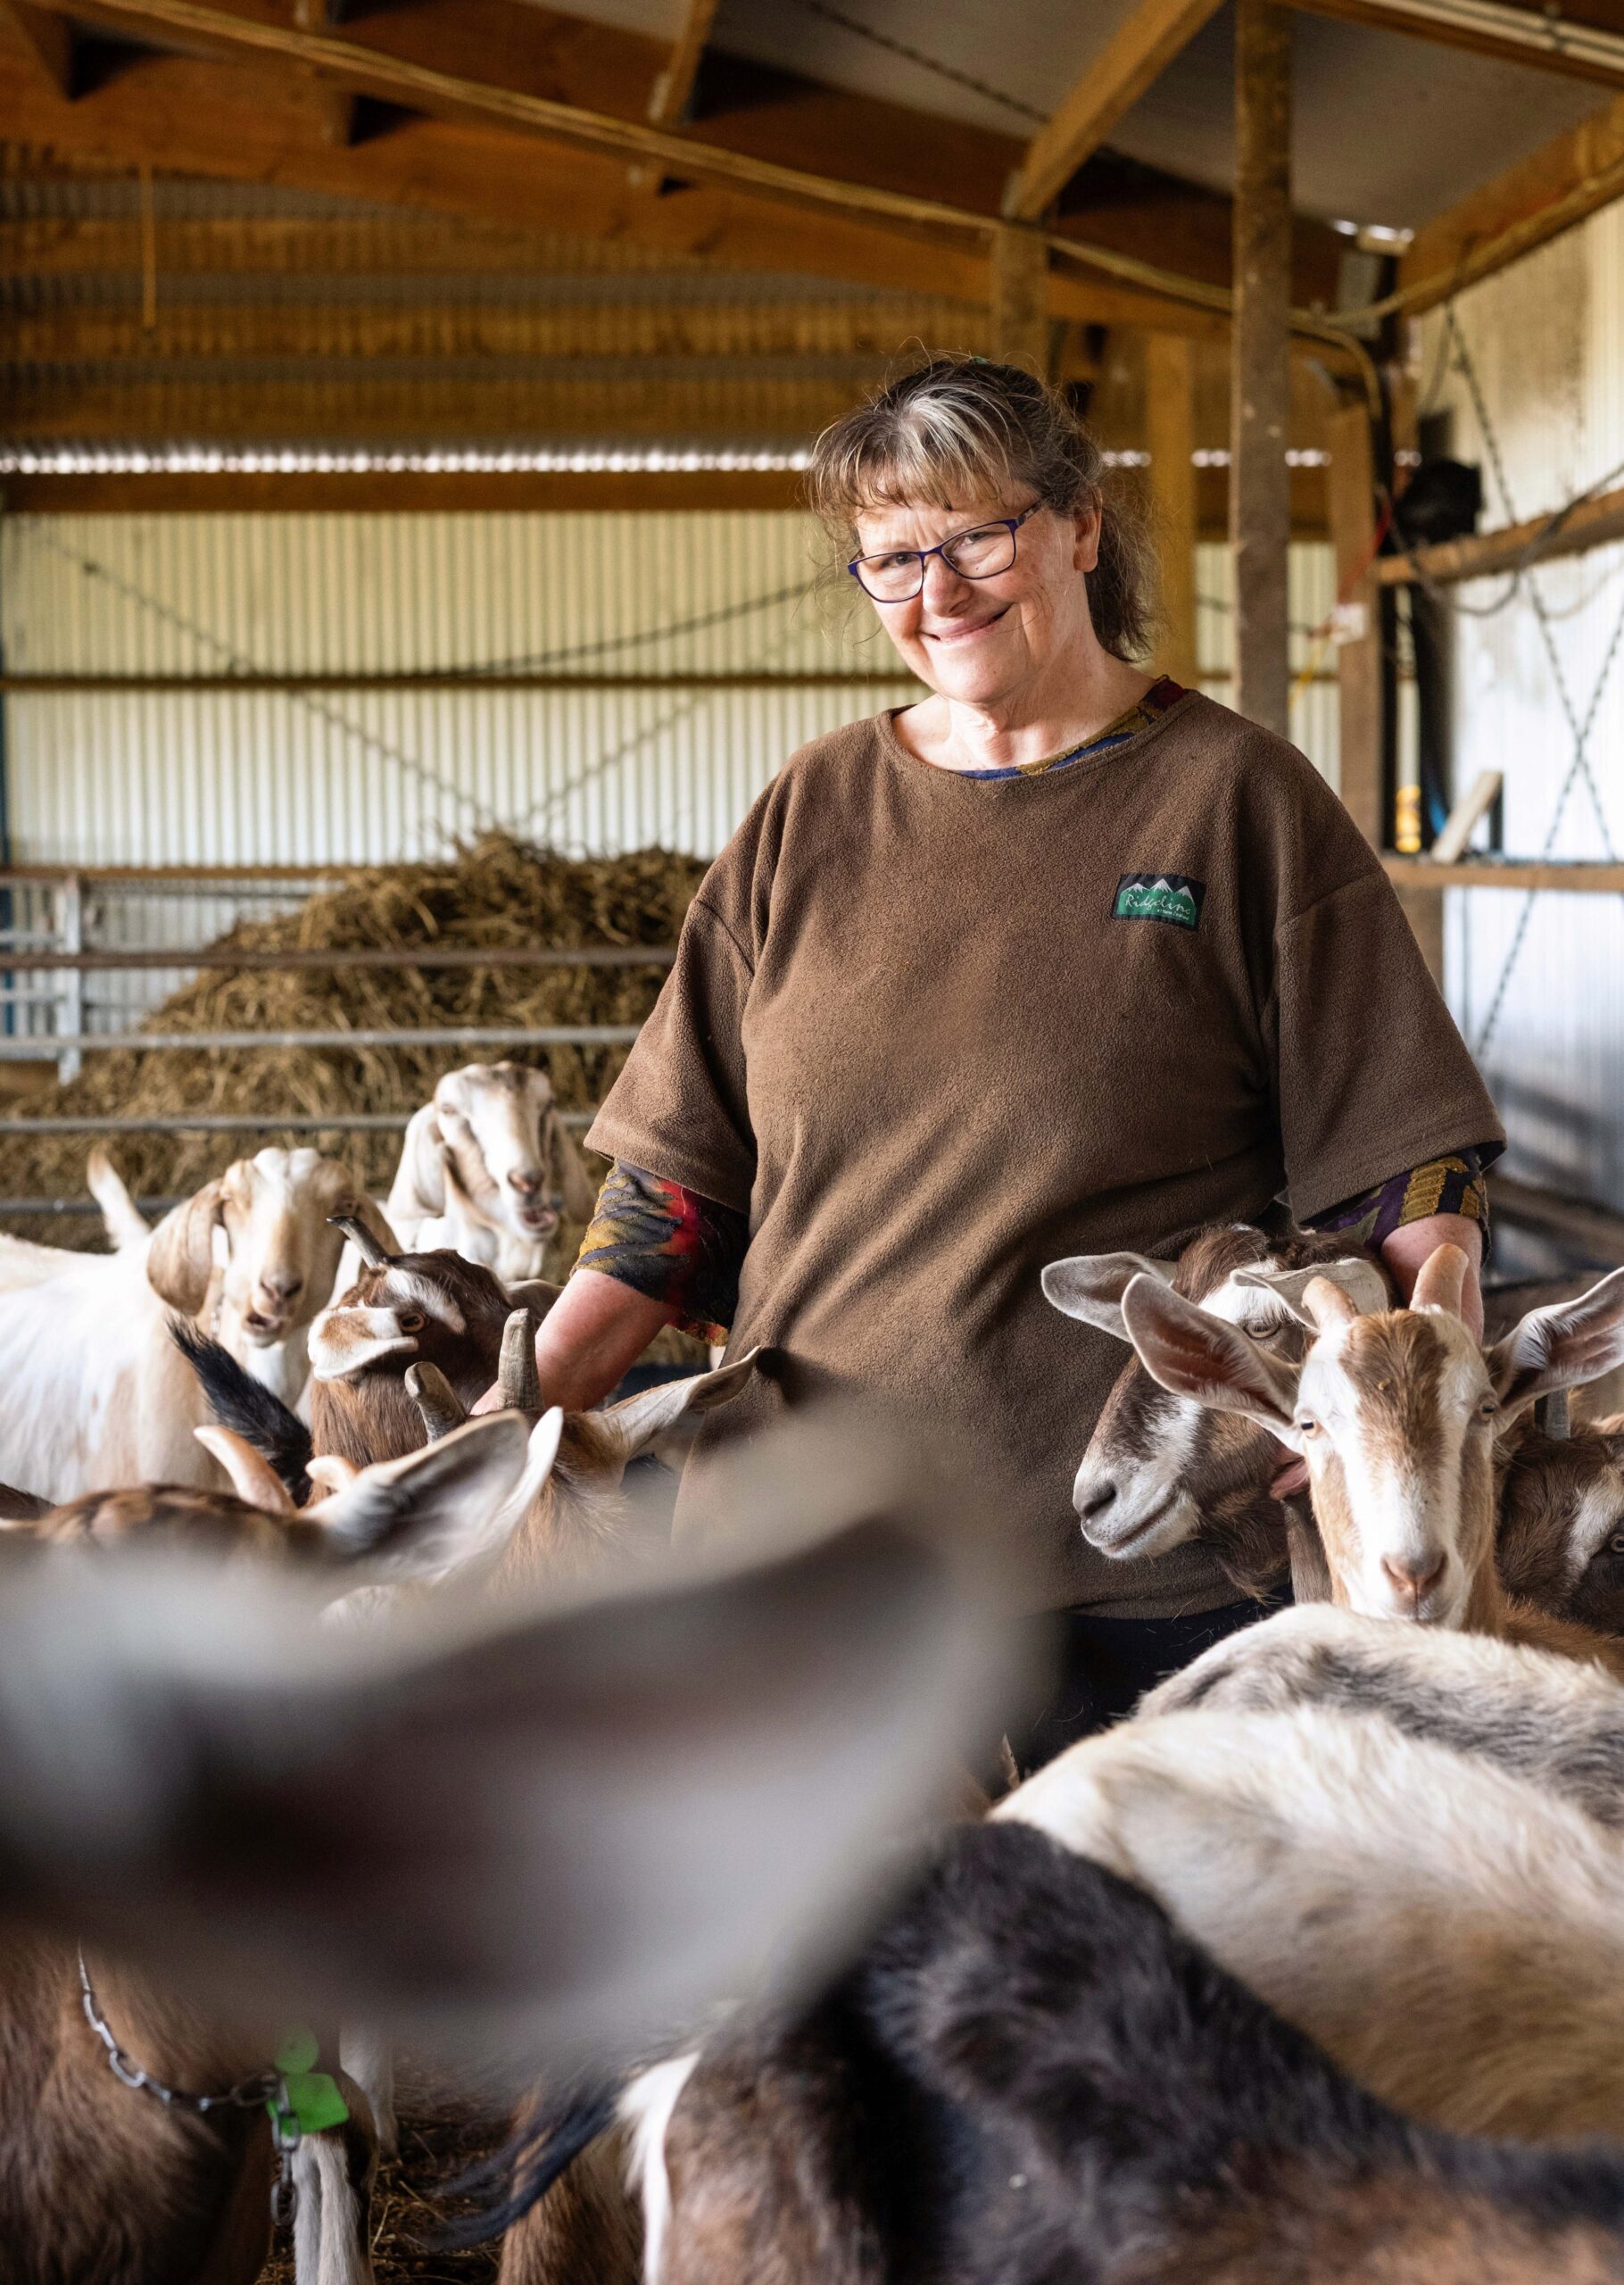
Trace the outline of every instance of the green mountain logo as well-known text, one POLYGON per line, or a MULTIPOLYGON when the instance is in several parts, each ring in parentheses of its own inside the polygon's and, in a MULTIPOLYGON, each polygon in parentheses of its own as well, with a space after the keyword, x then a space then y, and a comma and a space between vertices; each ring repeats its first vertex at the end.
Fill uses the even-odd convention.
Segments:
POLYGON ((1120 920, 1157 920, 1194 931, 1198 926, 1206 893, 1206 884, 1175 873, 1124 875, 1119 882, 1113 910, 1113 918, 1120 920))

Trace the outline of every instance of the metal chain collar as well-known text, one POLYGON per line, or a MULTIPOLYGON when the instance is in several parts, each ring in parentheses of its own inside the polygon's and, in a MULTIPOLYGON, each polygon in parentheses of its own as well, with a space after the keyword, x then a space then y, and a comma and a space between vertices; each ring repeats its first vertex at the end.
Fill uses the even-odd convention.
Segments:
POLYGON ((269 2113, 274 2145, 278 2159, 278 2173, 270 2195, 271 2216, 276 2227, 291 2226, 296 2208, 297 2187, 292 2173, 292 2160, 302 2139, 302 2128, 291 2105, 284 2075, 274 2069, 252 2073, 220 2093, 198 2093, 169 2085, 137 2064, 119 2042, 100 2007, 81 1945, 77 1953, 83 2014, 90 2028, 104 2049, 109 2067, 122 2086, 152 2097, 167 2108, 180 2108, 203 2115, 221 2108, 254 2109, 263 2106, 269 2113))

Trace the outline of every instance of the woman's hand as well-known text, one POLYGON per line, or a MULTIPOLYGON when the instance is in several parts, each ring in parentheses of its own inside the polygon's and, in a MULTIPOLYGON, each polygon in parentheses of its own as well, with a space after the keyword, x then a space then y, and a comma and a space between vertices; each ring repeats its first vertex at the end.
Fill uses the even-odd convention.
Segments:
POLYGON ((1470 1266, 1462 1293, 1462 1313, 1468 1328, 1480 1341, 1485 1325, 1479 1273, 1482 1252, 1481 1226, 1467 1217, 1444 1213, 1404 1225, 1389 1234, 1381 1246, 1382 1258, 1397 1284, 1401 1300, 1408 1303, 1422 1263, 1439 1247, 1447 1243, 1459 1247, 1467 1256, 1470 1266))
MULTIPOLYGON (((562 1294, 538 1329, 534 1351, 544 1403, 584 1411, 608 1395, 662 1327, 675 1322, 678 1313, 672 1305, 650 1300, 625 1284, 592 1269, 579 1269, 572 1275, 562 1294)), ((499 1384, 485 1392, 472 1408, 476 1415, 502 1409, 502 1397, 499 1384)))

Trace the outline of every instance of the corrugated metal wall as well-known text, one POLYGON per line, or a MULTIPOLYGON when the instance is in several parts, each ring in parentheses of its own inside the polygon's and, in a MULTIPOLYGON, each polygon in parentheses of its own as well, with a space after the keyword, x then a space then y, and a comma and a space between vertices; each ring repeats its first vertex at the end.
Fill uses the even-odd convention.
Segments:
MULTIPOLYGON (((795 514, 25 516, 4 527, 4 653, 12 670, 85 672, 535 668, 586 674, 883 669, 893 662, 813 594, 810 528, 795 514)), ((90 864, 369 861, 422 854, 497 825, 571 851, 611 851, 652 843, 708 854, 795 745, 888 700, 890 691, 793 687, 756 690, 34 696, 12 701, 10 747, 13 842, 18 858, 90 864)))
MULTIPOLYGON (((815 585, 816 536, 799 514, 747 513, 24 516, 0 521, 0 636, 14 672, 371 671, 519 665, 570 674, 892 673, 895 659, 871 621, 815 585)), ((751 689, 12 695, 6 706, 12 858, 42 864, 173 866, 340 863, 431 855, 494 826, 576 852, 613 852, 651 843, 711 855, 790 752, 808 739, 910 694, 901 676, 887 681, 751 689)), ((220 889, 183 897, 103 893, 97 941, 133 945, 203 942, 229 924, 240 904, 220 889)), ((1230 641, 1227 550, 1200 549, 1201 655, 1207 688, 1226 698, 1230 641)), ((170 974, 87 979, 86 1028, 109 1027, 173 986, 170 974)), ((1299 742, 1336 780, 1336 692, 1322 682, 1303 687, 1293 714, 1299 742)), ((1322 619, 1332 598, 1330 549, 1299 544, 1292 555, 1292 617, 1303 631, 1322 619)), ((47 931, 53 916, 38 897, 19 924, 47 931)), ((51 1001, 61 988, 41 978, 23 996, 51 1001)))
MULTIPOLYGON (((1517 856, 1603 857, 1624 849, 1624 544, 1525 574, 1456 589, 1456 768, 1461 788, 1485 767, 1505 773, 1505 850, 1517 856), (1589 777, 1574 769, 1577 741, 1563 702, 1588 729, 1589 777)), ((1515 1171, 1553 1187, 1624 1205, 1624 904, 1615 898, 1487 891, 1450 895, 1447 935, 1451 1001, 1509 1123, 1515 1171)), ((1455 454, 1484 464, 1487 526, 1538 516, 1589 486, 1624 483, 1624 210, 1615 204, 1504 275, 1460 297, 1455 312, 1472 372, 1467 373, 1438 314, 1422 329, 1426 408, 1451 413, 1455 454)))

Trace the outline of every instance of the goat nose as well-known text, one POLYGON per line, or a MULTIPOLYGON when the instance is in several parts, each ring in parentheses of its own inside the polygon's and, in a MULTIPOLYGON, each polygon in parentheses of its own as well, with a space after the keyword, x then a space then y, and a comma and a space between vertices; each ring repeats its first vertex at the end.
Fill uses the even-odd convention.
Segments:
POLYGON ((508 1184, 521 1196, 529 1196, 538 1192, 543 1186, 543 1176, 538 1172, 513 1171, 507 1176, 508 1184))
POLYGON ((292 1272, 285 1272, 278 1274, 265 1274, 259 1282, 262 1290, 267 1295, 279 1300, 288 1300, 296 1296, 302 1289, 304 1281, 302 1275, 292 1272))
POLYGON ((1435 1557, 1423 1556, 1413 1558, 1382 1558, 1381 1569, 1399 1593, 1414 1599, 1417 1603, 1440 1581, 1446 1566, 1446 1556, 1440 1552, 1435 1557))
POLYGON ((1115 1501, 1117 1491, 1114 1482, 1107 1480, 1085 1494, 1078 1503, 1078 1512, 1081 1520, 1091 1520, 1099 1516, 1115 1501))

